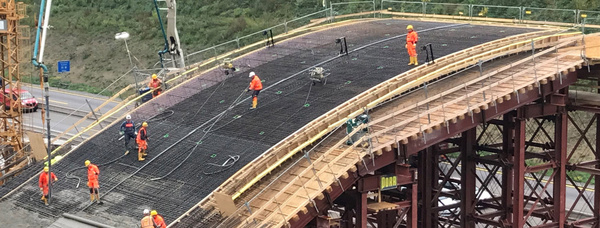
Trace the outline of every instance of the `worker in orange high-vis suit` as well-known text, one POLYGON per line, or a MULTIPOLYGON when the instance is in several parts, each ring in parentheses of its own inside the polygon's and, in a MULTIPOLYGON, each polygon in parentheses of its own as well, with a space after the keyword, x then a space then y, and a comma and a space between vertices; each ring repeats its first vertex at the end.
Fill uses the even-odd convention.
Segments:
POLYGON ((407 27, 408 33, 406 37, 406 45, 405 47, 407 48, 410 59, 410 61, 408 65, 418 65, 417 54, 416 49, 416 45, 418 41, 418 33, 413 30, 413 26, 412 25, 408 25, 407 27))
POLYGON ((53 183, 58 180, 54 173, 52 172, 49 173, 49 169, 46 165, 43 170, 39 177, 39 185, 40 189, 42 192, 42 196, 41 200, 44 201, 45 205, 48 205, 48 201, 49 197, 48 192, 49 194, 49 185, 48 181, 49 181, 48 177, 49 174, 53 183))
POLYGON ((162 83, 155 73, 154 75, 153 73, 152 77, 151 81, 150 81, 148 86, 152 91, 153 98, 161 94, 162 90, 161 85, 162 87, 162 83))
POLYGON ((98 177, 100 172, 97 166, 93 164, 88 160, 85 161, 85 166, 87 167, 88 175, 88 182, 87 184, 90 190, 90 199, 92 203, 95 199, 98 203, 100 203, 100 199, 98 191, 99 187, 98 177))
POLYGON ((158 214, 156 210, 152 210, 150 213, 153 219, 155 227, 160 228, 167 228, 165 221, 164 223, 164 218, 160 215, 158 214))
POLYGON ((263 87, 262 83, 260 79, 255 73, 256 72, 251 72, 250 71, 249 76, 251 79, 251 81, 248 90, 247 88, 248 93, 249 91, 253 91, 252 96, 252 105, 250 109, 255 109, 257 105, 257 97, 262 89, 263 87))
POLYGON ((139 130, 137 135, 136 142, 138 145, 138 161, 143 161, 145 160, 145 156, 147 156, 146 149, 147 151, 147 142, 148 138, 146 128, 147 130, 148 123, 143 121, 142 126, 139 130))
POLYGON ((141 220, 141 228, 155 228, 153 219, 152 218, 150 215, 150 211, 148 209, 144 209, 143 213, 144 217, 141 220))

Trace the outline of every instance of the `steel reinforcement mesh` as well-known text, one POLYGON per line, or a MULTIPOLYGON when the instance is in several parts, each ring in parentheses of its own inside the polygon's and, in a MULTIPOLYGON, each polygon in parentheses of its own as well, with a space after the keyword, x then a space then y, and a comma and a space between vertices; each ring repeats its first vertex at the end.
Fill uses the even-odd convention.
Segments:
MULTIPOLYGON (((66 212, 71 213, 86 212, 89 218, 100 217, 103 222, 120 227, 130 227, 136 225, 110 219, 111 215, 130 217, 134 220, 141 218, 141 211, 146 208, 157 209, 169 223, 178 217, 204 198, 230 176, 273 145, 314 119, 365 90, 410 68, 402 37, 370 46, 375 41, 403 34, 408 23, 413 24, 417 30, 450 25, 444 23, 420 22, 397 20, 377 20, 339 27, 302 36, 250 54, 233 63, 240 70, 225 77, 221 69, 216 69, 154 99, 133 113, 135 122, 148 121, 149 155, 144 162, 138 162, 135 151, 120 159, 100 167, 100 191, 104 205, 90 204, 83 162, 88 159, 97 165, 113 161, 124 153, 124 142, 119 140, 118 126, 113 126, 80 146, 52 168, 60 180, 54 187, 54 199, 49 207, 41 204, 36 177, 7 199, 45 218, 57 217, 66 212), (338 55, 340 47, 335 44, 335 38, 346 36, 349 51, 367 45, 368 47, 320 65, 331 72, 326 84, 311 85, 306 69, 338 55), (254 71, 263 80, 264 90, 259 94, 257 110, 248 110, 251 94, 242 92, 248 87, 250 71, 254 71), (231 166, 220 166, 231 157, 240 158, 231 166), (82 179, 77 189, 78 180, 64 177, 68 171, 82 179)), ((435 56, 443 56, 479 44, 508 36, 531 31, 526 29, 472 25, 462 25, 420 33, 420 44, 432 43, 435 56)), ((212 223, 217 215, 194 209, 193 215, 180 223, 180 227, 192 227, 212 223)), ((41 163, 33 166, 0 188, 0 195, 4 195, 40 171, 41 163)), ((423 53, 419 58, 422 63, 425 57, 423 53)))

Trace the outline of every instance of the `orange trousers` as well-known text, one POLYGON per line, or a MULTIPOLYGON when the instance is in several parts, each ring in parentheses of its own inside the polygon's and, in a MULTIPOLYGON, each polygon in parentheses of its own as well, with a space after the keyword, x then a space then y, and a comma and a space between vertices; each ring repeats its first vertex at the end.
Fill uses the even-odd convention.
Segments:
POLYGON ((410 57, 415 57, 417 56, 416 47, 412 45, 408 44, 410 45, 407 45, 407 47, 408 53, 410 57))

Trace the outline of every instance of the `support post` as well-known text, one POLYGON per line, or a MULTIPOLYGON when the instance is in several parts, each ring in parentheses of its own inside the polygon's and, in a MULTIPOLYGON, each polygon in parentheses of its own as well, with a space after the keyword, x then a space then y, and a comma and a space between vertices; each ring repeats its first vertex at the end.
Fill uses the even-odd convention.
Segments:
MULTIPOLYGON (((418 184, 415 182, 413 182, 411 192, 411 207, 409 212, 410 216, 407 216, 407 228, 417 228, 418 220, 418 184)), ((414 177, 413 175, 413 179, 414 181, 414 177)))
POLYGON ((567 113, 563 110, 561 113, 556 115, 555 128, 555 162, 557 163, 556 172, 553 185, 554 212, 553 216, 554 218, 554 222, 557 222, 559 228, 563 228, 566 222, 565 213, 566 201, 565 203, 566 191, 566 164, 567 162, 566 157, 568 152, 567 149, 567 142, 568 138, 567 133, 568 126, 567 113))
POLYGON ((367 192, 358 192, 357 196, 357 201, 356 206, 357 204, 356 210, 357 214, 356 215, 356 227, 367 227, 367 192))
POLYGON ((418 179, 422 198, 421 199, 421 205, 420 212, 422 216, 420 220, 421 224, 419 227, 428 228, 432 228, 437 227, 438 213, 433 211, 433 207, 437 206, 438 200, 434 198, 434 193, 433 191, 437 185, 439 177, 438 169, 436 168, 437 164, 437 157, 433 148, 434 147, 428 147, 428 148, 420 152, 419 163, 419 179, 418 179))
POLYGON ((460 190, 461 198, 461 227, 466 228, 474 228, 475 224, 472 218, 472 214, 475 208, 475 188, 476 164, 475 159, 476 153, 475 149, 476 141, 476 128, 473 128, 462 133, 461 142, 461 192, 460 190))
MULTIPOLYGON (((513 142, 514 134, 514 112, 510 112, 503 115, 502 128, 502 153, 501 158, 508 162, 513 162, 514 146, 513 142)), ((507 221, 512 221, 512 214, 510 210, 508 210, 512 205, 512 189, 513 175, 512 168, 507 166, 502 166, 502 186, 501 205, 504 210, 503 218, 507 221)))
POLYGON ((514 177, 513 200, 513 205, 512 209, 513 213, 513 219, 512 228, 520 228, 524 227, 524 207, 525 209, 524 200, 524 185, 525 163, 525 140, 526 142, 525 134, 526 130, 525 128, 526 120, 518 116, 515 120, 514 154, 514 177))

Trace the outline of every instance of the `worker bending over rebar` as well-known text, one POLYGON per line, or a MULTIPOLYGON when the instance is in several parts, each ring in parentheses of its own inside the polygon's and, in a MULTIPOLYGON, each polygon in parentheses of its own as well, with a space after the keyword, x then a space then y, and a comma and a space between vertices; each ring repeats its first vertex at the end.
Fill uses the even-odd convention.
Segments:
POLYGON ((139 130, 138 134, 137 135, 136 142, 138 145, 138 161, 144 161, 146 156, 147 156, 147 142, 148 138, 146 129, 148 125, 147 122, 143 122, 142 126, 139 130))
POLYGON ((49 194, 49 186, 48 179, 49 181, 48 175, 50 175, 52 182, 53 183, 57 181, 58 180, 54 173, 52 172, 49 173, 49 166, 48 168, 47 166, 43 168, 43 172, 40 174, 39 179, 39 184, 40 190, 42 194, 41 200, 44 201, 45 205, 48 205, 49 194))
POLYGON ((90 200, 92 203, 95 199, 99 204, 100 202, 101 204, 98 190, 99 188, 99 184, 98 179, 100 171, 99 170, 97 166, 93 164, 88 160, 85 161, 85 166, 87 167, 88 175, 88 182, 87 184, 90 190, 90 200))
POLYGON ((136 133, 137 135, 134 122, 130 119, 132 119, 131 115, 127 115, 126 117, 126 121, 123 122, 120 128, 120 134, 125 136, 124 137, 125 145, 125 150, 126 150, 125 154, 129 153, 130 148, 128 147, 130 140, 136 138, 136 133))
POLYGON ((410 61, 408 65, 418 65, 417 54, 416 49, 416 45, 418 41, 418 36, 417 32, 413 30, 413 26, 412 25, 408 25, 407 27, 408 33, 406 37, 406 42, 405 49, 406 47, 409 55, 410 61))
POLYGON ((256 72, 251 72, 250 71, 249 76, 251 79, 251 81, 248 90, 247 88, 247 92, 251 91, 252 90, 253 91, 252 96, 252 105, 250 109, 255 109, 257 105, 257 97, 262 89, 263 87, 262 83, 260 79, 255 73, 256 72))

